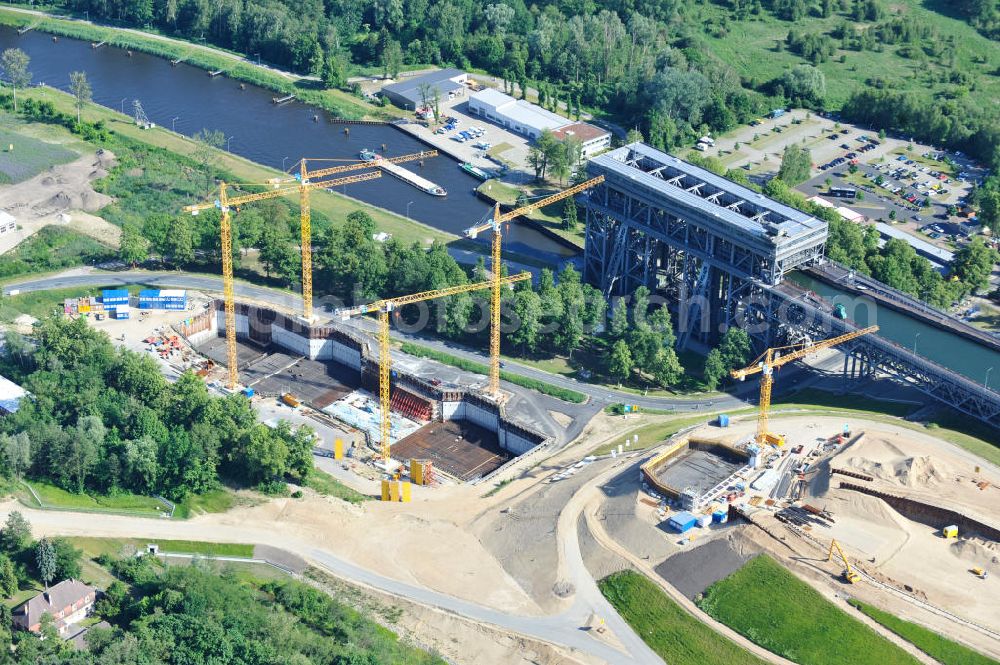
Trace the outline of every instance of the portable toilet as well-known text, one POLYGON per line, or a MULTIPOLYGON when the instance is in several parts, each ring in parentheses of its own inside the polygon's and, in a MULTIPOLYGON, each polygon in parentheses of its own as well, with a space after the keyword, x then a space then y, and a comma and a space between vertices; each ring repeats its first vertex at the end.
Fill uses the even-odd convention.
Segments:
POLYGON ((718 414, 718 426, 724 428, 728 427, 730 423, 730 418, 728 414, 718 414))
POLYGON ((957 538, 958 536, 958 529, 957 525, 950 525, 945 527, 944 527, 942 531, 943 535, 946 539, 957 538))
POLYGON ((338 438, 334 442, 334 459, 339 460, 343 459, 344 455, 344 443, 342 439, 338 438))

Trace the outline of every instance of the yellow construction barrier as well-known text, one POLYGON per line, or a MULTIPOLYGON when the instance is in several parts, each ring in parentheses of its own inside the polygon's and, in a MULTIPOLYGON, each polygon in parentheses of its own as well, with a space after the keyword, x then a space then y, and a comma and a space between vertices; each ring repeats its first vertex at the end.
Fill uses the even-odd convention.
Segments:
POLYGON ((390 481, 385 479, 381 481, 381 501, 390 501, 390 481))
POLYGON ((406 481, 399 482, 400 488, 400 502, 411 502, 411 483, 406 481))

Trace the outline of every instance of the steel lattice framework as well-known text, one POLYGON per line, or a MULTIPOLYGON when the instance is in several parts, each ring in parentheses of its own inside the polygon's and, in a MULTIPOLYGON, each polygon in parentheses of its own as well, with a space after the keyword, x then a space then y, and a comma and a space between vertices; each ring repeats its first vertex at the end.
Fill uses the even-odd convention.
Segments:
MULTIPOLYGON (((828 339, 857 329, 852 322, 832 317, 829 306, 782 279, 789 270, 823 262, 827 232, 826 223, 719 176, 638 142, 606 153, 589 161, 588 175, 606 179, 580 200, 586 211, 584 277, 609 298, 631 294, 641 285, 666 294, 677 309, 679 348, 691 337, 710 344, 731 325, 746 329, 760 348, 828 339)), ((1000 394, 876 335, 868 335, 843 344, 845 381, 881 374, 891 376, 958 410, 1000 428, 1000 394)))
POLYGON ((587 170, 592 177, 604 176, 605 181, 583 200, 586 209, 585 278, 597 285, 607 297, 632 293, 640 284, 674 293, 683 305, 678 309, 680 346, 684 346, 690 334, 708 343, 734 321, 736 301, 752 293, 759 293, 762 286, 777 284, 790 269, 822 259, 828 230, 824 222, 696 166, 637 142, 590 160, 587 170))

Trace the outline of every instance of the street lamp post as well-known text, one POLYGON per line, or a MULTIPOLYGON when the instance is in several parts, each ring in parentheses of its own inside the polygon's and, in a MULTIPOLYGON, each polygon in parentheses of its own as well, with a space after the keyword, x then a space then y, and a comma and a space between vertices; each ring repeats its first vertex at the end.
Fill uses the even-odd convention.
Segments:
POLYGON ((282 171, 285 171, 286 169, 285 165, 287 160, 289 157, 287 156, 285 157, 283 157, 282 164, 282 171))
POLYGON ((913 349, 913 353, 916 354, 917 350, 917 341, 919 337, 921 334, 920 332, 916 332, 914 336, 913 349))
POLYGON ((990 373, 994 368, 993 365, 986 370, 984 384, 984 389, 988 389, 988 385, 990 373))
POLYGON ((180 116, 172 118, 171 122, 172 124, 172 131, 175 132, 175 124, 177 119, 178 121, 179 117, 180 116))
POLYGON ((409 201, 406 206, 406 218, 409 219, 410 217, 409 215, 410 205, 412 205, 413 201, 409 201))
POLYGON ((231 152, 230 145, 231 140, 235 137, 234 136, 230 136, 229 138, 228 136, 226 143, 227 147, 227 151, 231 152))
POLYGON ((124 113, 124 104, 127 99, 127 96, 126 98, 122 98, 121 103, 121 111, 123 115, 124 113))

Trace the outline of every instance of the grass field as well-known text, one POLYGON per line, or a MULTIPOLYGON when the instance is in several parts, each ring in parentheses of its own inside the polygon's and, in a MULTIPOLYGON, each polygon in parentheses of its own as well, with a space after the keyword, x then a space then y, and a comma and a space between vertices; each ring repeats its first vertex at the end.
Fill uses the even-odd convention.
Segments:
POLYGON ((104 513, 118 513, 154 517, 158 517, 169 514, 169 509, 160 501, 155 498, 130 494, 119 494, 112 496, 94 496, 86 494, 74 494, 54 485, 39 481, 32 481, 28 484, 41 501, 40 506, 35 497, 26 487, 17 492, 18 499, 27 506, 62 510, 104 513))
POLYGON ((306 485, 322 495, 339 498, 351 503, 357 504, 372 498, 363 494, 344 484, 329 474, 318 469, 313 469, 310 474, 308 479, 306 485))
MULTIPOLYGON (((415 356, 427 358, 471 372, 487 375, 489 374, 489 367, 484 364, 468 360, 430 348, 407 342, 403 342, 402 347, 403 352, 415 356)), ((549 395, 567 401, 575 403, 582 403, 586 401, 586 395, 577 391, 571 390, 542 381, 501 370, 500 378, 511 383, 549 395)))
POLYGON ((248 544, 214 543, 198 541, 130 538, 103 538, 75 537, 70 539, 74 545, 83 550, 86 556, 95 558, 103 554, 118 556, 127 548, 134 548, 140 551, 145 551, 147 544, 154 543, 158 545, 160 551, 165 553, 190 554, 209 556, 226 556, 248 558, 253 556, 253 545, 248 544))
MULTIPOLYGON (((584 243, 583 235, 584 231, 582 219, 576 230, 570 231, 562 228, 562 223, 564 203, 560 201, 530 213, 526 217, 563 238, 582 248, 584 243)), ((506 205, 514 205, 521 189, 495 180, 490 180, 480 184, 477 190, 489 198, 506 205)), ((563 187, 523 187, 530 201, 536 198, 553 194, 563 187)))
POLYGON ((769 650, 802 665, 916 665, 919 661, 837 607, 766 555, 760 555, 726 578, 710 586, 698 605, 716 619, 769 650))
POLYGON ((229 489, 218 489, 199 495, 190 495, 182 502, 176 504, 175 518, 186 519, 201 514, 225 512, 237 504, 236 495, 229 489))
POLYGON ((79 156, 78 154, 58 144, 46 142, 17 131, 13 131, 5 127, 0 127, 0 183, 17 183, 31 178, 53 166, 71 161, 79 156))
POLYGON ((755 665, 764 662, 724 638, 683 610, 652 582, 637 572, 626 570, 612 575, 600 581, 599 586, 603 594, 625 620, 647 644, 670 665, 755 665))
POLYGON ((853 598, 849 603, 863 613, 917 647, 943 665, 995 665, 997 661, 978 653, 939 634, 916 624, 904 620, 853 598))

